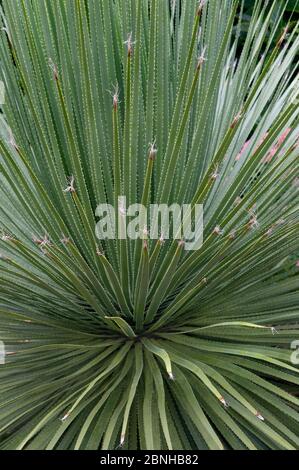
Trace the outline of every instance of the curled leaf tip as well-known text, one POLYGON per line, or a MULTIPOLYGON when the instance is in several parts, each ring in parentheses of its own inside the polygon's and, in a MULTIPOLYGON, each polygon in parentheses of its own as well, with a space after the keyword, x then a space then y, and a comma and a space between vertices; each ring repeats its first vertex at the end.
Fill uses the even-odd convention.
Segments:
POLYGON ((62 421, 60 422, 65 422, 68 418, 70 414, 71 413, 66 413, 60 420, 62 421))
POLYGON ((70 238, 65 236, 66 235, 63 235, 60 241, 62 243, 60 244, 67 245, 71 242, 71 239, 70 238))
POLYGON ((249 211, 251 217, 249 221, 249 228, 254 229, 260 228, 259 227, 260 225, 256 214, 253 210, 249 211))
POLYGON ((132 41, 132 32, 130 32, 127 39, 124 43, 127 47, 128 57, 131 57, 133 52, 133 45, 136 43, 132 41))
POLYGON ((265 421, 264 417, 258 412, 257 411, 256 416, 257 418, 262 421, 265 421))
POLYGON ((207 2, 207 0, 199 0, 198 2, 197 15, 200 15, 201 14, 204 7, 207 2))
POLYGON ((104 257, 105 256, 103 252, 98 248, 96 250, 96 254, 100 257, 104 257))
POLYGON ((5 242, 8 241, 13 241, 14 239, 10 234, 4 233, 1 236, 1 240, 5 242))
POLYGON ((51 246, 52 244, 47 234, 45 234, 43 238, 38 238, 34 236, 33 237, 32 239, 34 244, 38 245, 41 248, 48 246, 51 246))
POLYGON ((229 235, 229 239, 232 240, 234 240, 236 237, 236 231, 234 230, 232 230, 229 235))
POLYGON ((151 160, 155 160, 157 154, 157 150, 156 146, 155 141, 154 142, 150 144, 149 153, 149 159, 151 160))
POLYGON ((75 193, 76 191, 74 186, 75 180, 74 176, 70 176, 72 177, 69 177, 68 181, 68 185, 64 190, 65 193, 75 193))
POLYGON ((48 64, 53 73, 54 80, 57 81, 58 79, 58 69, 56 65, 50 57, 48 60, 48 64))
POLYGON ((113 106, 114 110, 117 110, 119 102, 119 90, 118 83, 114 88, 112 95, 113 101, 113 106))
POLYGON ((207 58, 205 56, 206 51, 207 47, 208 46, 204 46, 204 48, 203 48, 201 53, 198 59, 197 67, 198 71, 202 65, 203 65, 206 60, 207 62, 207 58))
POLYGON ((158 241, 159 241, 159 242, 162 246, 165 242, 165 238, 163 234, 164 233, 162 233, 158 241))
POLYGON ((289 28, 288 24, 283 30, 283 31, 277 43, 277 47, 280 48, 287 36, 289 28))
POLYGON ((15 138, 13 134, 11 129, 9 129, 9 143, 19 154, 19 150, 20 150, 18 145, 17 144, 15 140, 15 138))
POLYGON ((213 233, 216 235, 222 235, 223 233, 223 231, 219 225, 218 225, 214 228, 213 233))
POLYGON ((230 128, 233 129, 234 129, 240 120, 243 116, 243 112, 241 111, 239 112, 238 112, 236 116, 234 118, 231 124, 230 128))
POLYGON ((226 409, 228 407, 228 403, 226 401, 222 396, 220 399, 220 401, 223 405, 226 409))
POLYGON ((214 180, 218 179, 220 175, 219 170, 218 164, 214 169, 213 173, 211 174, 211 178, 214 180))

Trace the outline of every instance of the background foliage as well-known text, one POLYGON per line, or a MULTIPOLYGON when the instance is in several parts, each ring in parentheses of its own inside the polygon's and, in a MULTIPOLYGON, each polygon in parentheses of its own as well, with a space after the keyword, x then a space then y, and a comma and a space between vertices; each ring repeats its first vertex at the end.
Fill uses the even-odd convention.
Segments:
POLYGON ((293 265, 287 277, 281 276, 283 263, 299 249, 298 230, 298 22, 287 30, 281 29, 287 3, 255 1, 245 38, 242 34, 242 2, 231 0, 201 2, 194 0, 169 2, 158 0, 4 0, 0 41, 1 77, 6 87, 6 101, 2 108, 0 135, 0 301, 1 337, 6 343, 6 364, 0 368, 0 449, 8 449, 168 449, 298 449, 298 367, 291 362, 291 342, 298 339, 298 269, 293 265), (100 201, 114 204, 121 192, 129 202, 200 203, 204 205, 204 243, 200 251, 186 252, 183 241, 150 240, 141 226, 143 239, 136 242, 116 240, 98 242, 95 235, 95 210, 100 201))

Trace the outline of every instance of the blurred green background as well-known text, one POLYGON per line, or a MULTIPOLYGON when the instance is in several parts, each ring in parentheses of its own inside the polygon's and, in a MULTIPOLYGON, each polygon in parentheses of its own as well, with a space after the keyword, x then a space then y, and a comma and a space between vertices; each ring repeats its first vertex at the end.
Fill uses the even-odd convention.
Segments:
MULTIPOLYGON (((280 8, 286 5, 285 10, 280 22, 282 27, 278 29, 281 31, 290 21, 291 28, 298 24, 299 20, 299 0, 281 0, 277 6, 273 12, 273 24, 276 17, 280 17, 280 8)), ((244 0, 244 10, 242 18, 242 33, 243 38, 245 38, 249 23, 256 0, 244 0)), ((268 1, 270 9, 271 4, 271 0, 268 1)), ((277 33, 277 37, 275 39, 279 38, 280 33, 277 33)))
MULTIPOLYGON (((285 10, 280 22, 281 24, 273 42, 273 47, 274 47, 281 34, 282 30, 290 22, 290 30, 299 25, 299 0, 281 0, 280 4, 281 7, 274 8, 273 15, 273 23, 274 25, 275 18, 280 16, 281 12, 280 8, 286 5, 285 10)), ((245 40, 247 31, 254 6, 255 0, 244 0, 244 10, 241 23, 241 36, 240 53, 242 49, 241 45, 245 40)), ((299 259, 299 253, 290 256, 281 262, 282 271, 278 277, 287 279, 291 274, 295 274, 299 270, 296 264, 299 259)), ((298 67, 299 60, 294 66, 298 67)), ((271 0, 269 0, 269 9, 271 5, 271 0)))

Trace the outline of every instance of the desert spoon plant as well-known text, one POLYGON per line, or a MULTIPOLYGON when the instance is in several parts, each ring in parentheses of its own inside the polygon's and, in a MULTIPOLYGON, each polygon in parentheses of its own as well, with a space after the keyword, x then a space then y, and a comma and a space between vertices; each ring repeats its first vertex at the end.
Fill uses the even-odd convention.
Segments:
POLYGON ((295 449, 299 447, 298 368, 291 358, 291 343, 298 339, 298 269, 294 268, 286 279, 280 275, 284 260, 299 249, 298 224, 298 26, 281 31, 280 40, 273 45, 284 2, 257 0, 241 54, 238 43, 243 3, 236 0, 28 0, 2 0, 0 67, 6 93, 1 116, 0 165, 0 338, 5 344, 5 364, 0 366, 0 449, 19 449, 295 449), (117 204, 119 195, 125 195, 128 203, 201 204, 204 208, 204 234, 201 249, 185 251, 184 240, 149 239, 147 227, 143 227, 143 240, 98 240, 95 230, 98 203, 117 204))

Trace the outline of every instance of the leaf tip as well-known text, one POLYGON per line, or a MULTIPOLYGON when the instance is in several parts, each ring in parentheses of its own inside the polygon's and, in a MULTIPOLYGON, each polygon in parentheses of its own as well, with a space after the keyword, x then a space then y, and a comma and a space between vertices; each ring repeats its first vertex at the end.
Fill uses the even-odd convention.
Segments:
POLYGON ((264 421, 266 420, 264 418, 258 411, 255 415, 259 420, 264 421))

